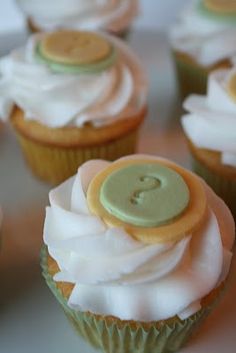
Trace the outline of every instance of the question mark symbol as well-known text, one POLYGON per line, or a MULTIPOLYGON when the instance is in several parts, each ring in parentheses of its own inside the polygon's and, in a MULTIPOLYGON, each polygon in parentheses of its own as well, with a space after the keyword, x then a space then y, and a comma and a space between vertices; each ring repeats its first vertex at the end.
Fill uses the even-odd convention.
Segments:
POLYGON ((144 198, 145 193, 152 190, 159 188, 161 186, 161 182, 158 178, 151 176, 144 176, 139 178, 139 180, 143 183, 148 184, 143 186, 143 187, 136 191, 135 190, 133 194, 131 197, 131 203, 134 204, 140 204, 144 198))

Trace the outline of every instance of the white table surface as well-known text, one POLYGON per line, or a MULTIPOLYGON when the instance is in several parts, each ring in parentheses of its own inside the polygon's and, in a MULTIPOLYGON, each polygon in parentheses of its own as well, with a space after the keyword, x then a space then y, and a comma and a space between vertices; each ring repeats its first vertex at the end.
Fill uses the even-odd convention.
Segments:
MULTIPOLYGON (((42 242, 42 231, 44 216, 44 209, 48 202, 47 198, 49 187, 33 177, 25 165, 14 135, 9 127, 5 127, 0 130, 0 202, 3 206, 4 218, 2 233, 2 244, 0 256, 0 353, 63 353, 67 352, 96 353, 83 340, 76 335, 64 316, 62 311, 41 277, 38 261, 40 247, 42 242)), ((134 32, 131 37, 131 44, 139 55, 149 75, 150 83, 149 106, 149 116, 142 129, 139 151, 169 157, 183 165, 189 166, 189 157, 181 130, 178 123, 179 110, 172 67, 165 35, 157 32, 134 32)), ((228 290, 221 303, 215 311, 201 328, 198 335, 189 342, 188 346, 180 351, 184 353, 204 353, 208 352, 221 353, 236 353, 236 277, 232 276, 228 290)), ((13 36, 14 42, 7 40, 8 47, 15 45, 17 36, 13 36)), ((236 261, 234 261, 233 268, 235 273, 236 267, 236 261)), ((22 35, 17 39, 22 42, 22 35)))

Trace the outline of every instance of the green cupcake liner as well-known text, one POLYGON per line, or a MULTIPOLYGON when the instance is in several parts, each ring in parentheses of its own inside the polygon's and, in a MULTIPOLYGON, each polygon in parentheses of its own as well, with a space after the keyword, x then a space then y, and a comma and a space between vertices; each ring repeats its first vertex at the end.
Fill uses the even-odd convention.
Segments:
POLYGON ((226 177, 221 176, 223 175, 218 175, 208 168, 193 156, 192 155, 192 160, 193 170, 207 182, 216 193, 218 195, 223 199, 230 209, 233 215, 235 220, 236 220, 236 180, 233 180, 226 177))
POLYGON ((88 313, 77 312, 68 307, 67 302, 53 280, 52 276, 48 273, 47 258, 48 254, 46 246, 43 246, 41 252, 41 262, 42 272, 47 284, 54 295, 61 305, 67 317, 74 327, 77 333, 93 346, 100 349, 106 353, 168 353, 178 351, 185 343, 202 322, 209 314, 217 303, 220 296, 216 295, 209 305, 203 308, 195 314, 184 320, 177 318, 170 323, 154 323, 147 328, 146 323, 139 322, 135 325, 129 322, 116 320, 109 321, 106 317, 98 316, 88 313))
POLYGON ((199 94, 205 94, 207 89, 207 79, 209 71, 197 65, 190 61, 188 62, 179 57, 179 55, 174 52, 173 53, 174 62, 176 73, 178 86, 181 98, 182 99, 186 98, 190 94, 194 93, 199 94))
POLYGON ((172 54, 176 73, 178 86, 181 99, 185 99, 188 95, 193 93, 198 94, 206 94, 207 90, 207 86, 208 76, 212 71, 219 69, 230 68, 232 65, 229 59, 225 59, 214 64, 214 65, 206 67, 201 65, 197 63, 186 54, 178 52, 179 51, 172 50, 172 54))

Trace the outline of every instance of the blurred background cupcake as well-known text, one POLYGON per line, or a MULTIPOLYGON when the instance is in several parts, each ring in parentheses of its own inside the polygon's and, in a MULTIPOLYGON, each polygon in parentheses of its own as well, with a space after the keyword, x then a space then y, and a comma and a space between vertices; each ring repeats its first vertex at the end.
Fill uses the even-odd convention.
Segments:
POLYGON ((29 39, 26 45, 0 60, 1 77, 0 82, 0 89, 2 93, 0 100, 0 115, 3 120, 10 120, 16 131, 26 159, 34 174, 46 181, 57 184, 75 173, 79 165, 90 158, 105 158, 111 160, 134 152, 139 128, 146 114, 146 106, 147 84, 143 71, 135 55, 126 44, 117 38, 92 32, 64 31, 36 34, 29 39))
POLYGON ((195 95, 191 95, 184 101, 184 108, 190 113, 182 117, 182 125, 188 140, 189 147, 192 154, 195 171, 206 180, 219 196, 221 196, 231 209, 232 212, 236 218, 236 68, 216 71, 210 74, 208 82, 208 91, 206 96, 195 95))
POLYGON ((226 205, 215 194, 202 179, 166 159, 145 155, 131 155, 111 163, 103 160, 89 161, 80 167, 77 174, 49 193, 50 207, 47 207, 44 229, 44 247, 41 254, 41 264, 46 282, 80 335, 96 347, 106 352, 119 353, 141 352, 146 353, 178 351, 207 315, 212 311, 223 290, 230 267, 235 230, 232 216, 226 205))
POLYGON ((24 13, 27 19, 29 27, 33 32, 52 30, 64 28, 69 29, 103 30, 123 38, 127 36, 130 27, 133 21, 138 14, 138 0, 54 0, 40 0, 17 0, 17 3, 24 13))
POLYGON ((236 2, 232 1, 206 0, 190 0, 186 5, 178 17, 176 22, 173 26, 170 33, 171 45, 173 53, 180 93, 183 98, 192 93, 206 93, 207 75, 213 70, 219 68, 231 67, 230 58, 236 51, 236 2))

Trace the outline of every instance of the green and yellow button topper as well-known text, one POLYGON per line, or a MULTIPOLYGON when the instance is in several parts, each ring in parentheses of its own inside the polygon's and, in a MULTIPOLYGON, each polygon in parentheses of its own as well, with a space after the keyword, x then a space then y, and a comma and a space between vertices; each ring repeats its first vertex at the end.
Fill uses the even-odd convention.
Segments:
POLYGON ((97 33, 85 31, 65 30, 61 30, 47 34, 39 41, 36 51, 36 55, 39 61, 46 63, 50 67, 52 71, 62 73, 76 73, 80 74, 85 73, 95 73, 100 72, 112 66, 115 62, 117 58, 117 51, 108 39, 97 33))
POLYGON ((204 187, 199 178, 186 170, 169 161, 157 158, 153 159, 130 159, 126 158, 112 163, 93 178, 89 185, 86 196, 88 205, 91 213, 99 217, 110 227, 120 227, 126 230, 131 236, 140 241, 148 244, 169 242, 170 241, 178 241, 198 228, 205 217, 207 206, 206 195, 204 187))

